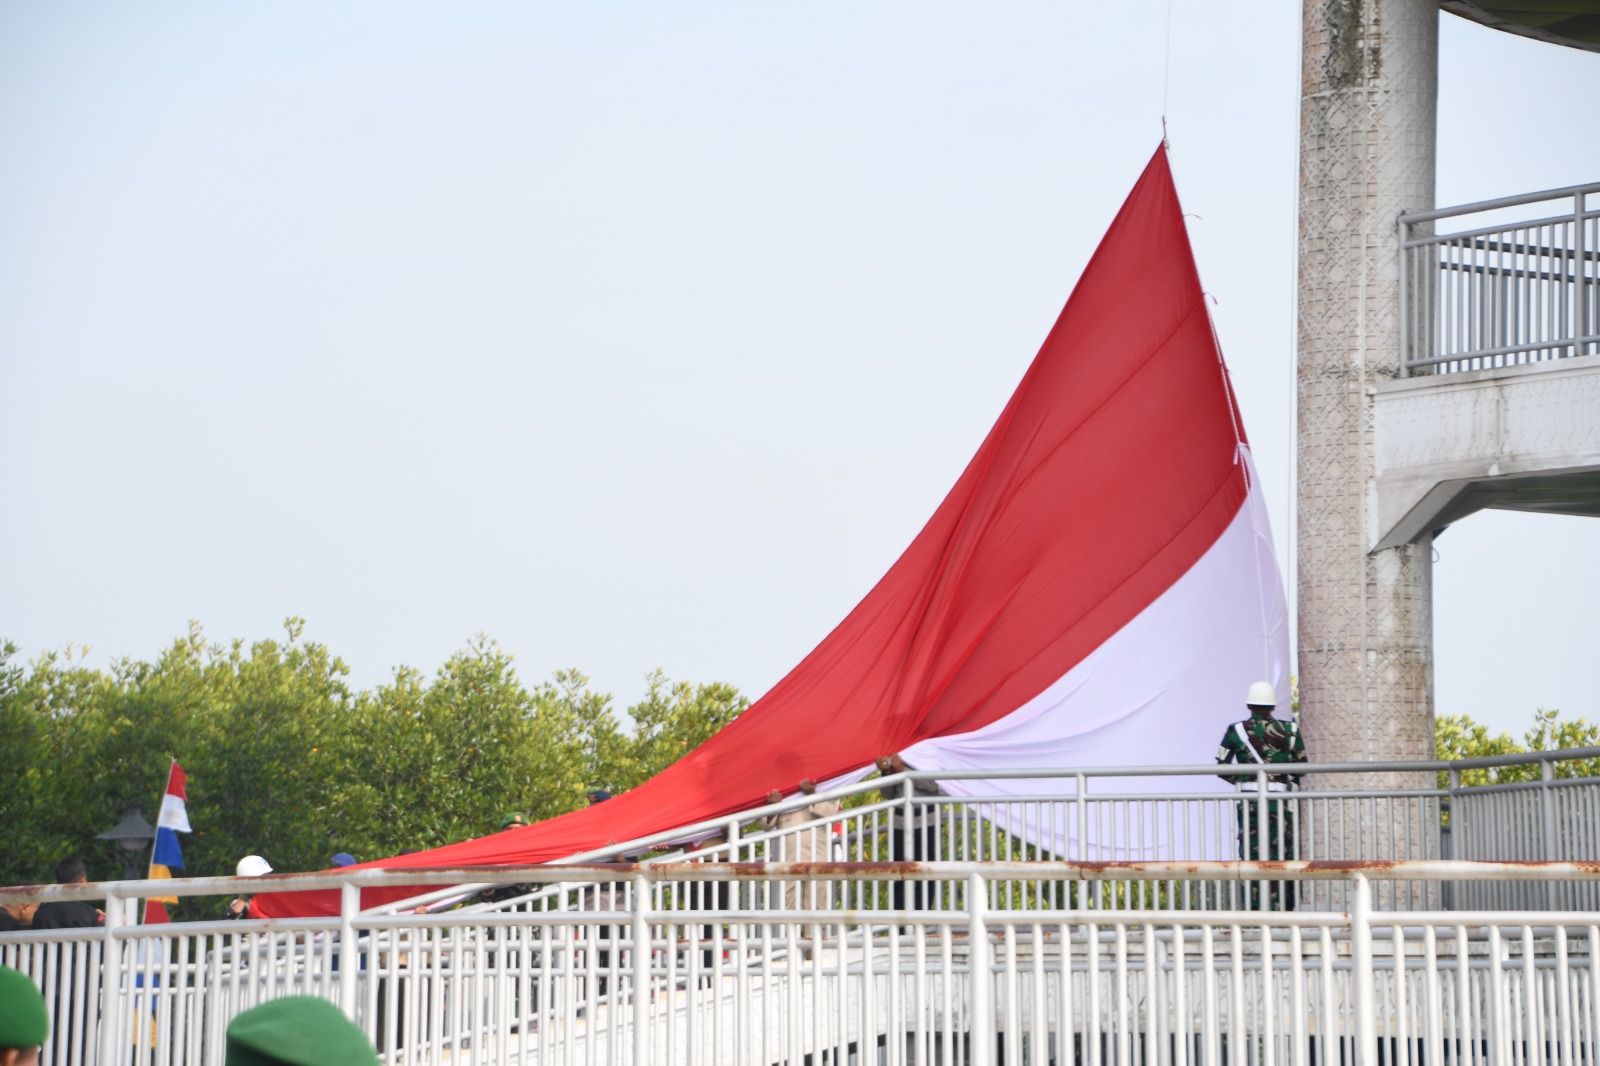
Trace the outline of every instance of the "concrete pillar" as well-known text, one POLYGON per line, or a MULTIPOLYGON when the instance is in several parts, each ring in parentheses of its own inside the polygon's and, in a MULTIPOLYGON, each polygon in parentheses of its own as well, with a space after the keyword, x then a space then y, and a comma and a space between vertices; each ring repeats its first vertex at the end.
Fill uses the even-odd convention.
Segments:
MULTIPOLYGON (((1304 731, 1313 761, 1351 761, 1433 757, 1431 540, 1371 554, 1366 553, 1374 503, 1373 402, 1368 388, 1398 375, 1398 280, 1395 221, 1401 210, 1433 207, 1438 15, 1437 0, 1303 0, 1298 319, 1298 547, 1299 683, 1304 731)), ((1349 786, 1422 783, 1412 774, 1402 783, 1370 776, 1349 786)))

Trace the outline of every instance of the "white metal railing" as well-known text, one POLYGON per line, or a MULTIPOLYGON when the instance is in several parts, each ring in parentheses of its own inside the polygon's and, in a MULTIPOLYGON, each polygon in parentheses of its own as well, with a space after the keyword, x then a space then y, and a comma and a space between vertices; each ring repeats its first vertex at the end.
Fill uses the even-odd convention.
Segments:
POLYGON ((1599 914, 1595 912, 1381 912, 1373 906, 1373 886, 1388 880, 1438 883, 1596 881, 1600 864, 1491 864, 1433 861, 1364 869, 1325 864, 986 862, 841 867, 828 864, 737 867, 715 862, 496 870, 491 882, 556 885, 563 905, 536 912, 361 913, 358 886, 447 883, 461 871, 363 871, 248 880, 224 878, 0 890, 0 898, 103 898, 108 920, 103 930, 0 935, 0 961, 34 975, 55 1007, 56 1029, 42 1062, 170 1066, 220 1062, 226 1023, 247 1006, 284 993, 317 994, 343 1006, 394 1063, 798 1063, 872 1058, 883 1063, 1072 1063, 1084 1066, 1301 1066, 1463 1062, 1471 1066, 1579 1066, 1600 1056, 1599 914), (1262 879, 1348 884, 1349 911, 1256 912, 1037 906, 1018 886, 1047 887, 1050 899, 1104 900, 1106 884, 1262 879), (339 918, 138 926, 127 921, 133 898, 155 890, 189 897, 337 887, 344 903, 339 918), (911 909, 859 912, 850 902, 899 880, 942 882, 952 890, 911 909), (799 907, 710 906, 721 886, 802 884, 799 907), (580 910, 585 885, 626 882, 617 911, 580 910))
MULTIPOLYGON (((1555 779, 1547 763, 1538 781, 1453 789, 1445 853, 1450 857, 1537 862, 1555 860, 1600 861, 1600 788, 1593 779, 1555 779)), ((1444 905, 1469 909, 1540 906, 1551 909, 1600 910, 1600 884, 1592 882, 1559 883, 1551 881, 1542 885, 1494 886, 1482 883, 1450 886, 1444 905)))
MULTIPOLYGON (((997 798, 931 794, 918 785, 995 776, 993 772, 933 773, 915 771, 862 782, 583 853, 571 862, 603 862, 648 857, 646 861, 786 862, 816 858, 858 862, 1063 860, 1079 862, 1204 861, 1252 858, 1374 862, 1444 858, 1495 861, 1600 859, 1600 779, 1572 776, 1600 754, 1600 747, 1452 761, 1295 765, 1302 784, 1295 793, 1268 793, 1266 768, 1203 766, 1010 771, 1005 775, 1038 791, 997 798), (760 830, 760 816, 812 804, 818 798, 838 799, 847 806, 837 817, 780 830, 760 830), (1515 784, 1463 785, 1463 774, 1516 768, 1534 770, 1534 780, 1515 784), (1266 847, 1252 854, 1241 836, 1241 824, 1265 827, 1266 847), (1377 775, 1411 787, 1372 788, 1364 782, 1377 775), (1244 781, 1251 791, 1227 789, 1218 774, 1244 781)), ((1499 885, 1491 902, 1497 906, 1600 909, 1600 885, 1499 885)), ((1489 904, 1480 886, 1457 898, 1456 888, 1388 880, 1377 886, 1377 907, 1410 909, 1489 904)), ((1185 906, 1196 909, 1244 907, 1255 891, 1226 879, 1215 883, 1187 882, 1169 887, 1185 906)), ((1345 910, 1344 884, 1310 881, 1294 887, 1299 906, 1345 910)), ((501 894, 486 909, 540 907, 548 891, 501 894)), ((864 894, 852 904, 863 909, 890 907, 915 888, 864 894)), ((1120 903, 1139 907, 1153 887, 1145 881, 1109 888, 1120 903)), ((461 891, 452 887, 407 902, 456 901, 461 891)))
POLYGON ((1399 218, 1401 374, 1480 370, 1600 352, 1600 182, 1515 196, 1458 207, 1402 214, 1399 218), (1451 232, 1435 233, 1436 225, 1449 219, 1451 232))

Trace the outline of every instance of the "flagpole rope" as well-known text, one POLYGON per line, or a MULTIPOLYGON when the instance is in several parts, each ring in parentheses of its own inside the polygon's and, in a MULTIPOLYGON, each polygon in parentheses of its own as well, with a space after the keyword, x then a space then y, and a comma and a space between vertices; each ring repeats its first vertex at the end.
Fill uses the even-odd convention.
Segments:
POLYGON ((1249 447, 1243 438, 1236 398, 1228 372, 1214 317, 1205 301, 1209 297, 1214 303, 1216 298, 1202 288, 1202 310, 1206 317, 1235 442, 1234 463, 1238 466, 1246 489, 1245 505, 1249 514, 1252 530, 1251 543, 1257 582, 1259 623, 1263 658, 1263 681, 1271 678, 1271 663, 1270 623, 1265 581, 1262 569, 1261 552, 1262 533, 1256 507, 1252 505, 1251 492, 1250 464, 1245 460, 1249 447))
POLYGON ((1166 11, 1165 44, 1163 75, 1163 96, 1161 112, 1163 129, 1163 143, 1166 144, 1166 120, 1168 109, 1170 82, 1170 70, 1172 27, 1172 0, 1168 0, 1166 11))
POLYGON ((1220 376, 1229 412, 1235 440, 1234 463, 1238 465, 1246 490, 1245 506, 1248 512, 1252 529, 1251 545, 1256 575, 1263 665, 1262 680, 1271 680, 1271 655, 1270 624, 1265 582, 1262 569, 1261 552, 1262 532, 1251 492, 1250 464, 1246 459, 1249 447, 1243 438, 1237 410, 1237 401, 1226 366, 1214 318, 1203 304, 1210 328, 1220 376))

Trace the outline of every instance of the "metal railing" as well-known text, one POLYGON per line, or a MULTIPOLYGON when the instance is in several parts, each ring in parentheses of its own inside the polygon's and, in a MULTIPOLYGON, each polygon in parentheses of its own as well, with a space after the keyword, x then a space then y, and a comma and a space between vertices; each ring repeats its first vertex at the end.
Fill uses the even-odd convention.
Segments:
MULTIPOLYGON (((1548 762, 1537 781, 1452 789, 1448 846, 1451 858, 1492 858, 1498 861, 1600 860, 1600 789, 1594 779, 1556 779, 1548 762)), ((1600 910, 1600 884, 1548 882, 1541 886, 1492 886, 1482 883, 1451 886, 1445 905, 1470 909, 1540 906, 1552 909, 1600 910)))
MULTIPOLYGON (((1018 792, 1004 798, 945 794, 976 774, 901 773, 631 841, 571 861, 647 858, 621 866, 554 865, 517 870, 387 871, 0 890, 0 900, 102 897, 108 921, 101 930, 0 935, 0 960, 38 978, 58 1020, 47 1065, 131 1059, 138 1066, 219 1062, 227 1020, 253 1003, 292 991, 323 996, 351 1010, 393 1062, 647 1060, 628 1048, 645 1025, 666 1062, 782 1060, 823 1050, 863 1052, 871 1038, 885 1062, 980 1061, 984 1016, 1028 1052, 1105 1066, 1154 1039, 1170 1066, 1220 1066, 1247 1040, 1261 1066, 1354 1053, 1355 977, 1362 950, 1400 959, 1374 1025, 1394 1056, 1440 1024, 1451 1054, 1486 1064, 1537 1053, 1528 1041, 1558 1022, 1592 1034, 1600 1018, 1527 1021, 1527 1009, 1552 1010, 1547 977, 1574 936, 1591 952, 1600 900, 1600 779, 1590 777, 1600 747, 1452 762, 1295 765, 1300 791, 1270 791, 1267 768, 1214 766, 1010 772, 1018 792), (341 890, 340 918, 138 926, 136 900, 151 891, 196 896, 327 888, 341 890), (1124 964, 1163 990, 1126 1024, 1103 1015, 1121 994, 1104 969, 1124 949, 1124 964), (767 830, 760 819, 831 797, 847 804, 837 816, 767 830), (990 963, 1010 991, 985 990, 971 954, 977 929, 989 929, 990 963), (401 885, 420 893, 404 903, 362 910, 360 886, 401 885), (1246 825, 1266 826, 1267 845, 1252 852, 1295 862, 1239 863, 1246 825), (1446 992, 1415 966, 1431 950, 1457 968, 1446 992), (1311 1027, 1302 1034, 1273 1027, 1299 1013, 1311 1027), (1355 929, 1366 928, 1390 930, 1364 949, 1355 929), (1228 789, 1216 775, 1240 777, 1253 791, 1228 789), (1327 1026, 1343 1027, 1330 1045, 1314 1043, 1327 1026), (1049 1004, 1036 1024, 1035 986, 1049 1004), (1409 787, 1360 788, 1378 779, 1409 787)), ((1587 954, 1575 974, 1594 1006, 1600 998, 1587 954)))
POLYGON ((1400 287, 1400 374, 1439 373, 1489 369, 1600 352, 1600 182, 1510 197, 1451 208, 1402 214, 1398 220, 1400 287), (1451 219, 1452 232, 1435 233, 1435 225, 1451 219), (1549 204, 1536 212, 1511 210, 1549 204))
MULTIPOLYGON (((1270 792, 1265 768, 1205 766, 1010 771, 1004 775, 1031 790, 1002 798, 938 794, 930 786, 997 776, 992 772, 933 773, 913 771, 858 783, 583 853, 574 862, 699 860, 756 863, 830 860, 855 862, 1064 860, 1077 862, 1208 861, 1256 858, 1380 862, 1449 858, 1494 861, 1576 859, 1600 861, 1600 778, 1575 776, 1600 760, 1600 747, 1467 760, 1295 765, 1303 779, 1297 792, 1270 792), (838 816, 783 829, 761 830, 761 817, 810 805, 818 799, 839 799, 846 807, 838 816), (1374 776, 1408 782, 1412 787, 1372 788, 1365 783, 1374 776), (1254 826, 1265 841, 1252 852, 1240 829, 1254 826), (1528 780, 1480 785, 1462 782, 1497 775, 1528 780), (1249 790, 1230 789, 1217 776, 1232 776, 1249 790)), ((1505 885, 1494 888, 1493 906, 1600 909, 1600 885, 1505 885)), ((1483 889, 1467 889, 1458 901, 1455 887, 1386 881, 1379 886, 1376 906, 1407 909, 1489 905, 1483 889)), ((1188 882, 1160 888, 1188 909, 1239 908, 1260 892, 1233 882, 1188 882)), ((1346 910, 1345 886, 1336 882, 1310 882, 1292 888, 1301 907, 1346 910)), ((1154 902, 1148 881, 1105 887, 1108 899, 1133 908, 1154 902)), ((482 905, 488 910, 539 907, 542 896, 532 891, 482 905)), ((853 902, 861 909, 890 906, 893 895, 884 890, 853 902)), ((461 890, 449 888, 410 902, 457 901, 461 890)))
POLYGON ((462 871, 368 871, 261 879, 213 878, 0 891, 0 900, 101 897, 106 904, 103 930, 0 935, 0 960, 38 979, 57 1020, 44 1066, 88 1063, 169 1066, 220 1062, 228 1020, 253 1004, 285 994, 316 994, 337 1003, 372 1037, 389 1063, 653 1064, 849 1062, 1149 1066, 1378 1066, 1397 1062, 1575 1066, 1600 1057, 1600 913, 1378 911, 1372 888, 1384 882, 1564 882, 1600 880, 1599 864, 1483 864, 1435 861, 1371 868, 1301 862, 1092 864, 1049 862, 743 866, 685 863, 496 870, 491 882, 552 885, 568 905, 537 912, 362 913, 358 887, 448 883, 462 871), (995 907, 996 885, 1079 886, 1052 898, 1103 899, 1092 885, 1262 879, 1348 884, 1347 912, 995 907), (339 918, 143 926, 130 923, 132 898, 156 891, 187 897, 326 887, 342 891, 339 918), (881 884, 930 881, 955 887, 935 904, 865 914, 848 905, 881 884), (719 889, 754 882, 805 886, 800 906, 748 910, 715 904, 719 889), (622 881, 618 911, 579 910, 585 890, 622 881))

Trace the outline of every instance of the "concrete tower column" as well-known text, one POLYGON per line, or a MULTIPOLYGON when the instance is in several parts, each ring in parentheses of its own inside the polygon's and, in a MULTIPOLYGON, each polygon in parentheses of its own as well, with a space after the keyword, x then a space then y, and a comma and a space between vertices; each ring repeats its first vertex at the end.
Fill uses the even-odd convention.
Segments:
MULTIPOLYGON (((1398 375, 1399 274, 1394 223, 1399 212, 1433 207, 1437 76, 1438 0, 1303 0, 1298 309, 1298 549, 1299 683, 1305 737, 1315 762, 1433 758, 1431 540, 1370 554, 1374 462, 1372 385, 1398 375)), ((1374 777, 1349 785, 1399 784, 1374 777)))

